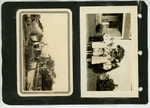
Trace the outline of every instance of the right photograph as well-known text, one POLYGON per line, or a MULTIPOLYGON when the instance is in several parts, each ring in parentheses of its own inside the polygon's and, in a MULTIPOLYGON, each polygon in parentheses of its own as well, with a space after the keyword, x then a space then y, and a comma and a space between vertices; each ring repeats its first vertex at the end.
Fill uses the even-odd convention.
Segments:
POLYGON ((137 38, 138 40, 137 31, 137 12, 136 7, 132 6, 128 7, 119 7, 112 7, 81 7, 80 10, 80 29, 81 35, 80 33, 81 39, 81 97, 138 97, 138 47, 137 38))

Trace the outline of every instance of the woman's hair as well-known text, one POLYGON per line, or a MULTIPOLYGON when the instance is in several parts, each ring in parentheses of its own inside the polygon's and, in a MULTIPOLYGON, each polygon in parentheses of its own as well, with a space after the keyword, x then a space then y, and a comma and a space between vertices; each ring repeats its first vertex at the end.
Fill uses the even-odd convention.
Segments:
POLYGON ((112 50, 110 53, 110 55, 113 59, 112 64, 116 65, 117 62, 121 62, 122 58, 123 59, 125 51, 124 48, 119 45, 117 45, 117 48, 113 49, 112 50))
POLYGON ((106 79, 102 80, 99 80, 98 78, 97 85, 97 91, 113 91, 114 90, 117 85, 118 87, 118 85, 114 83, 113 79, 109 79, 107 76, 106 79))
POLYGON ((119 45, 117 45, 117 51, 118 49, 117 58, 119 61, 119 62, 123 59, 125 51, 124 48, 119 45))
POLYGON ((102 24, 98 24, 96 27, 95 31, 98 32, 102 32, 103 26, 102 24))

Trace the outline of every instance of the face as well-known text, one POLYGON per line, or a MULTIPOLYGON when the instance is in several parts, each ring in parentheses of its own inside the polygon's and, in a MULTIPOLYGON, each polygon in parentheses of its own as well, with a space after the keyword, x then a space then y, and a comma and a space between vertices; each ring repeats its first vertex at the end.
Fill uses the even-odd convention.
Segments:
POLYGON ((103 28, 100 28, 99 31, 101 34, 103 32, 103 28))
POLYGON ((102 80, 106 80, 104 79, 109 78, 109 75, 105 73, 98 75, 99 79, 102 80))
POLYGON ((111 54, 111 61, 112 61, 116 58, 117 54, 117 49, 115 48, 114 47, 111 51, 110 56, 111 54))
POLYGON ((110 38, 111 41, 115 40, 113 39, 115 38, 110 38))

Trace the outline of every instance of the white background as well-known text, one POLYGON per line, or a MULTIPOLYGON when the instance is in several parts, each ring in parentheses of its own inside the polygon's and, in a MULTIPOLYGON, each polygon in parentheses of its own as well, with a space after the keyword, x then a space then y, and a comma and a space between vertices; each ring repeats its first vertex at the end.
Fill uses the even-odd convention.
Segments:
POLYGON ((56 74, 55 83, 53 85, 53 90, 56 91, 67 91, 68 89, 68 55, 68 51, 67 47, 68 45, 67 28, 67 14, 54 14, 50 13, 52 14, 41 14, 41 16, 40 20, 43 26, 44 32, 43 39, 41 41, 49 44, 42 48, 43 53, 47 55, 50 54, 50 55, 54 61, 55 65, 54 66, 54 70, 56 74))
MULTIPOLYGON (((56 106, 52 105, 43 105, 45 106, 38 105, 30 106, 28 105, 24 106, 16 105, 18 106, 14 105, 16 106, 12 105, 14 106, 10 105, 5 105, 7 104, 3 103, 2 98, 2 73, 0 70, 0 108, 27 108, 25 107, 32 108, 40 108, 42 107, 47 108, 51 107, 52 108, 74 108, 72 107, 77 108, 75 107, 84 108, 82 107, 87 108, 94 108, 92 107, 97 108, 101 107, 108 108, 128 108, 126 107, 130 108, 134 107, 141 108, 149 108, 150 106, 150 102, 146 105, 131 105, 133 104, 127 105, 54 105, 56 106)), ((150 13, 150 0, 144 0, 148 6, 148 12, 150 13)), ((148 33, 148 48, 150 48, 150 33, 148 33)), ((148 32, 150 28, 150 26, 149 22, 150 20, 150 15, 149 13, 148 15, 148 32)), ((1 71, 2 69, 2 61, 1 52, 0 54, 0 58, 1 57, 0 61, 1 71)), ((108 0, 111 1, 133 1, 133 0, 108 0)), ((31 1, 29 0, 8 0, 7 1, 31 1)), ((0 6, 5 2, 6 0, 2 0, 0 2, 0 6)), ((0 47, 2 47, 2 42, 0 39, 0 47)), ((103 0, 96 0, 99 1, 105 1, 103 0)), ((150 79, 149 80, 149 87, 150 85, 150 79)), ((150 68, 148 70, 148 72, 150 72, 150 68)), ((150 74, 147 76, 150 78, 150 74)), ((62 0, 56 0, 59 1, 64 1, 62 0)), ((64 0, 67 1, 72 1, 70 0, 64 0)), ((150 67, 150 64, 148 64, 148 68, 149 66, 150 67)), ((149 93, 149 98, 150 96, 150 91, 149 93)), ((42 1, 40 0, 35 0, 38 1, 42 1)), ((47 1, 51 1, 49 0, 44 0, 47 1)), ((78 1, 76 0, 71 0, 74 1, 78 1)), ((77 0, 80 1, 84 1, 82 0, 77 0)), ((1 21, 1 16, 0 15, 0 19, 1 21)), ((134 1, 138 1, 139 0, 135 0, 134 1)), ((0 29, 2 29, 1 27, 0 25, 0 29)), ((1 7, 0 10, 1 12, 1 7)), ((1 22, 0 23, 1 25, 1 22)), ((150 57, 150 54, 149 55, 150 57)))

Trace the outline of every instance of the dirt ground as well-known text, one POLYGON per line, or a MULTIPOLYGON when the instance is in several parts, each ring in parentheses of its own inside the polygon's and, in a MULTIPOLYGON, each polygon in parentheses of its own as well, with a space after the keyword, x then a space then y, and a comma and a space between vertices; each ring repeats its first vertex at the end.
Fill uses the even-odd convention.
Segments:
MULTIPOLYGON (((28 76, 29 71, 31 74, 30 69, 37 67, 35 66, 33 66, 34 58, 34 49, 31 42, 30 32, 29 28, 30 29, 27 25, 26 27, 26 22, 24 18, 23 19, 23 23, 22 21, 23 25, 22 29, 23 45, 23 89, 26 90, 28 89, 29 85, 30 83, 31 85, 31 81, 30 81, 31 79, 32 81, 34 77, 32 74, 30 77, 30 80, 29 79, 28 77, 29 75, 28 76), (33 78, 31 78, 31 76, 33 76, 33 78)), ((34 73, 36 72, 33 72, 33 69, 32 72, 34 73)))

